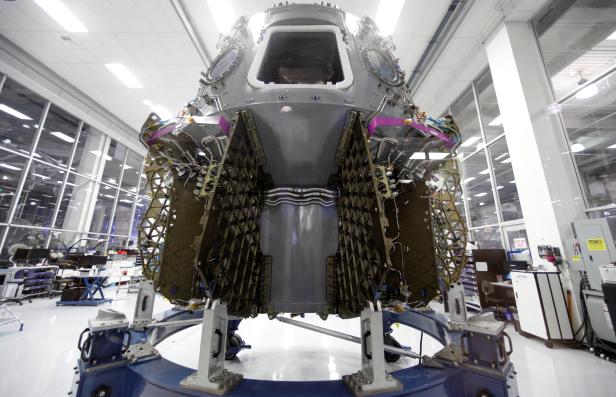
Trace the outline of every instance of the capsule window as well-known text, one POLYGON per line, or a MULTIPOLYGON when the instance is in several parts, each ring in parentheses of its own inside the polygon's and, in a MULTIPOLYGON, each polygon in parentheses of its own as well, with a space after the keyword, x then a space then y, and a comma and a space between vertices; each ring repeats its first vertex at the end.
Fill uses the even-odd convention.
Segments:
POLYGON ((266 84, 335 84, 344 80, 344 75, 337 43, 336 35, 332 32, 304 32, 292 31, 290 32, 276 32, 271 35, 258 75, 258 80, 266 84))

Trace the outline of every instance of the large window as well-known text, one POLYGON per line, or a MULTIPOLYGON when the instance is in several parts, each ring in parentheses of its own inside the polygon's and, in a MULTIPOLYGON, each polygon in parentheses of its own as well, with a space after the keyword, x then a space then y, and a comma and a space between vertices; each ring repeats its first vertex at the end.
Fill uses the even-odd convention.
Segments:
POLYGON ((468 89, 451 107, 451 112, 460 129, 462 137, 462 142, 458 150, 459 159, 463 159, 472 153, 484 147, 484 142, 480 128, 478 114, 474 95, 472 89, 468 89))
POLYGON ((462 176, 464 188, 464 199, 466 200, 469 213, 470 226, 473 227, 497 223, 498 221, 492 186, 485 152, 481 151, 475 155, 466 159, 461 165, 462 176))
POLYGON ((38 144, 36 148, 35 157, 51 164, 64 168, 68 165, 76 137, 79 120, 55 106, 51 106, 41 132, 38 144))
POLYGON ((503 221, 511 221, 523 218, 517 188, 517 183, 514 176, 508 149, 504 136, 488 147, 494 172, 495 178, 495 186, 500 204, 503 221))
POLYGON ((460 201, 464 204, 465 214, 471 237, 482 248, 500 248, 508 246, 503 238, 503 227, 518 225, 523 229, 523 218, 514 175, 490 71, 488 69, 478 77, 452 105, 450 111, 461 130, 462 142, 458 150, 458 156, 460 163, 463 197, 460 201))
POLYGON ((16 191, 25 167, 27 159, 24 157, 5 151, 0 151, 0 218, 0 222, 6 222, 8 218, 11 205, 15 197, 16 191))
POLYGON ((56 207, 64 177, 65 171, 48 164, 37 161, 33 161, 26 179, 26 183, 23 187, 12 223, 23 225, 29 225, 43 227, 50 227, 56 207))
MULTIPOLYGON (((616 59, 616 3, 612 1, 566 0, 556 0, 551 2, 541 15, 534 19, 533 23, 546 67, 557 99, 577 90, 615 65, 616 59)), ((594 92, 594 88, 588 88, 584 95, 588 95, 594 92)))
POLYGON ((24 153, 29 153, 47 101, 19 84, 7 78, 0 92, 0 147, 24 153))
POLYGON ((6 257, 19 246, 42 248, 47 247, 63 250, 74 244, 81 250, 94 249, 102 252, 108 248, 118 249, 127 247, 131 242, 131 228, 141 219, 147 199, 143 193, 142 156, 20 85, 0 74, 0 112, 0 245, 0 256, 6 257))
POLYGON ((592 216, 607 216, 616 205, 616 87, 616 2, 607 1, 555 0, 533 22, 538 41, 566 132, 570 149, 585 198, 586 205, 592 216))

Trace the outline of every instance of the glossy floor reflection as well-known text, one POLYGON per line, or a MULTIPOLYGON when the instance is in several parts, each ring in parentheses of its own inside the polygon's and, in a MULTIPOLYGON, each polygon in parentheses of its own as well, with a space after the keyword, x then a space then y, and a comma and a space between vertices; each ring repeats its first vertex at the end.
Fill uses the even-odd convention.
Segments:
MULTIPOLYGON (((54 299, 38 299, 20 306, 10 307, 25 323, 24 332, 19 332, 17 323, 0 327, 0 396, 40 397, 65 396, 72 378, 72 371, 78 356, 76 345, 79 334, 87 325, 87 320, 95 316, 97 307, 56 307, 54 299)), ((360 352, 356 344, 260 317, 243 321, 238 332, 253 348, 242 352, 228 367, 233 371, 242 372, 247 378, 297 380, 336 379, 342 375, 356 371, 360 363, 360 352)), ((548 350, 540 340, 521 337, 512 329, 508 329, 514 344, 513 361, 518 371, 519 387, 521 397, 570 396, 611 396, 616 388, 616 364, 604 361, 586 352, 559 346, 548 350)), ((159 349, 167 358, 187 366, 196 367, 200 327, 194 327, 175 335, 160 345, 159 349)), ((310 315, 301 320, 355 335, 359 334, 358 320, 343 320, 333 317, 324 322, 317 317, 310 315)), ((394 336, 404 345, 419 349, 419 333, 401 328, 394 329, 394 336)), ((123 293, 110 306, 132 316, 136 295, 123 293)), ((439 343, 425 336, 423 346, 424 353, 430 354, 439 349, 439 343)), ((156 301, 155 311, 161 311, 171 306, 159 296, 156 301)), ((414 365, 414 360, 403 358, 390 369, 414 365)), ((108 289, 106 293, 114 297, 114 291, 108 289)))

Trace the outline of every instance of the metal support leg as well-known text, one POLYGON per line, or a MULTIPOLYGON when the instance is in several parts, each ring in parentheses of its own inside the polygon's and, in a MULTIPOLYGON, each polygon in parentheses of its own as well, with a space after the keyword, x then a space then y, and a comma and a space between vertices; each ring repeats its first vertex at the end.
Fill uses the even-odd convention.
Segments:
POLYGON ((152 280, 144 280, 139 285, 139 290, 135 310, 133 322, 133 328, 136 330, 141 331, 145 330, 145 327, 153 321, 153 312, 155 292, 152 280))
POLYGON ((402 390, 402 384, 392 376, 386 372, 385 368, 383 326, 383 321, 380 303, 378 300, 376 309, 370 301, 368 307, 362 311, 360 316, 361 328, 362 366, 360 371, 351 375, 345 375, 342 378, 353 391, 356 396, 362 396, 391 391, 402 390))
POLYGON ((183 387, 223 396, 242 380, 242 375, 233 373, 228 371, 224 368, 226 349, 227 327, 228 318, 227 313, 227 307, 218 300, 212 302, 208 300, 204 308, 203 325, 199 358, 198 370, 194 373, 179 383, 183 387))
POLYGON ((468 319, 466 307, 464 287, 461 282, 457 281, 459 282, 450 285, 448 293, 448 303, 450 318, 451 323, 466 323, 467 319, 468 319))

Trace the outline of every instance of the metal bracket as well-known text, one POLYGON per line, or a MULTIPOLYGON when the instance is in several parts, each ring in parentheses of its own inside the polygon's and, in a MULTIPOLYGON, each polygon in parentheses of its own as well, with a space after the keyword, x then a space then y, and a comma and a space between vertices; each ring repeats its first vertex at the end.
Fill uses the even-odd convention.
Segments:
POLYGON ((218 300, 209 300, 205 303, 203 318, 203 324, 199 357, 198 370, 180 382, 182 387, 214 394, 219 395, 223 395, 227 393, 241 381, 243 377, 241 374, 237 374, 227 371, 224 367, 226 348, 228 318, 227 313, 227 306, 218 300))
POLYGON ((464 362, 464 357, 463 352, 460 346, 454 343, 450 343, 434 355, 434 358, 447 360, 456 363, 460 364, 464 362))
POLYGON ((448 297, 448 303, 450 318, 451 323, 466 323, 468 318, 467 314, 464 290, 463 284, 459 281, 458 282, 450 284, 447 299, 448 297))
POLYGON ((356 396, 363 396, 390 391, 395 391, 402 390, 403 386, 398 380, 386 372, 385 367, 384 349, 383 326, 383 321, 380 301, 377 301, 376 309, 370 301, 368 307, 362 310, 360 318, 361 328, 362 367, 360 371, 351 375, 345 375, 342 378, 352 390, 356 396))
POLYGON ((160 357, 160 353, 147 341, 143 343, 132 344, 124 354, 124 357, 132 362, 143 360, 145 358, 156 358, 160 357))
POLYGON ((146 326, 153 321, 153 312, 155 293, 153 281, 149 280, 144 280, 139 283, 139 289, 137 298, 132 326, 132 328, 138 331, 144 331, 146 326))

